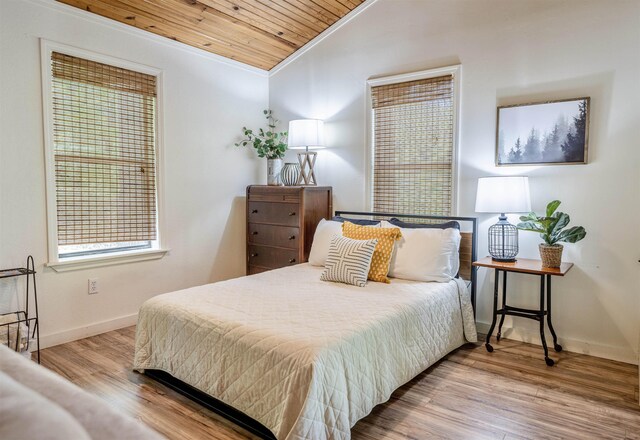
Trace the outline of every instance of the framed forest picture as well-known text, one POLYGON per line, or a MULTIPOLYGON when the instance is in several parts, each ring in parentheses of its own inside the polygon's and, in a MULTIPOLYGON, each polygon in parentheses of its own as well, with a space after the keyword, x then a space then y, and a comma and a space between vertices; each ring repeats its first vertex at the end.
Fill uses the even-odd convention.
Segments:
POLYGON ((587 164, 590 97, 497 107, 496 166, 556 164, 587 164))

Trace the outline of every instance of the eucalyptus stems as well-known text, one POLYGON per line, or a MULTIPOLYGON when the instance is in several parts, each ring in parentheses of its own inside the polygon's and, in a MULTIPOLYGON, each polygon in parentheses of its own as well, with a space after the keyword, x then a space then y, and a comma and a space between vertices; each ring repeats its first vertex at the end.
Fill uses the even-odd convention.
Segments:
POLYGON ((268 122, 267 129, 259 128, 256 132, 246 127, 241 128, 245 138, 235 144, 236 147, 247 146, 249 143, 255 150, 260 158, 275 159, 280 159, 284 158, 287 147, 287 131, 277 132, 275 129, 278 122, 273 116, 271 110, 264 110, 263 112, 268 122))

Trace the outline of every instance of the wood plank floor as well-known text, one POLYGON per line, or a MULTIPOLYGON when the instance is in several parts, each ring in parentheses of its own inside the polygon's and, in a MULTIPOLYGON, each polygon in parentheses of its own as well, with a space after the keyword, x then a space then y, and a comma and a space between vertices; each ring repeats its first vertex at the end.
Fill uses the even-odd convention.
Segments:
MULTIPOLYGON (((638 366, 567 352, 552 355, 559 361, 555 367, 547 367, 542 359, 540 347, 503 339, 490 355, 480 344, 460 348, 395 392, 389 402, 378 406, 353 428, 353 439, 562 439, 640 439, 640 407, 638 403, 638 366)), ((42 350, 42 363, 117 408, 141 420, 171 439, 254 439, 251 434, 153 380, 131 371, 135 326, 42 350)))

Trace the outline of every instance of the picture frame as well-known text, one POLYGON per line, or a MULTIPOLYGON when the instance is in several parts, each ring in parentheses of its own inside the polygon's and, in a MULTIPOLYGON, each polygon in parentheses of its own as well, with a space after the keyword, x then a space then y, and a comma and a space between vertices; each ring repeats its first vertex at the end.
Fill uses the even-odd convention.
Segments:
POLYGON ((495 166, 552 165, 565 165, 588 164, 590 97, 576 98, 501 106, 497 107, 495 166))

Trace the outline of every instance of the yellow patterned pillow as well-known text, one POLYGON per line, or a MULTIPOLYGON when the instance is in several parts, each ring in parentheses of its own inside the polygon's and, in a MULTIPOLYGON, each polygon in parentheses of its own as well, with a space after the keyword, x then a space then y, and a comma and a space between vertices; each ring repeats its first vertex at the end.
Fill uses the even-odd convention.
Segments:
POLYGON ((359 240, 379 239, 372 258, 368 275, 368 279, 379 282, 389 283, 387 276, 389 271, 390 263, 394 249, 395 242, 401 238, 401 233, 399 228, 384 228, 373 226, 364 226, 358 225, 345 221, 342 227, 344 237, 359 240))

